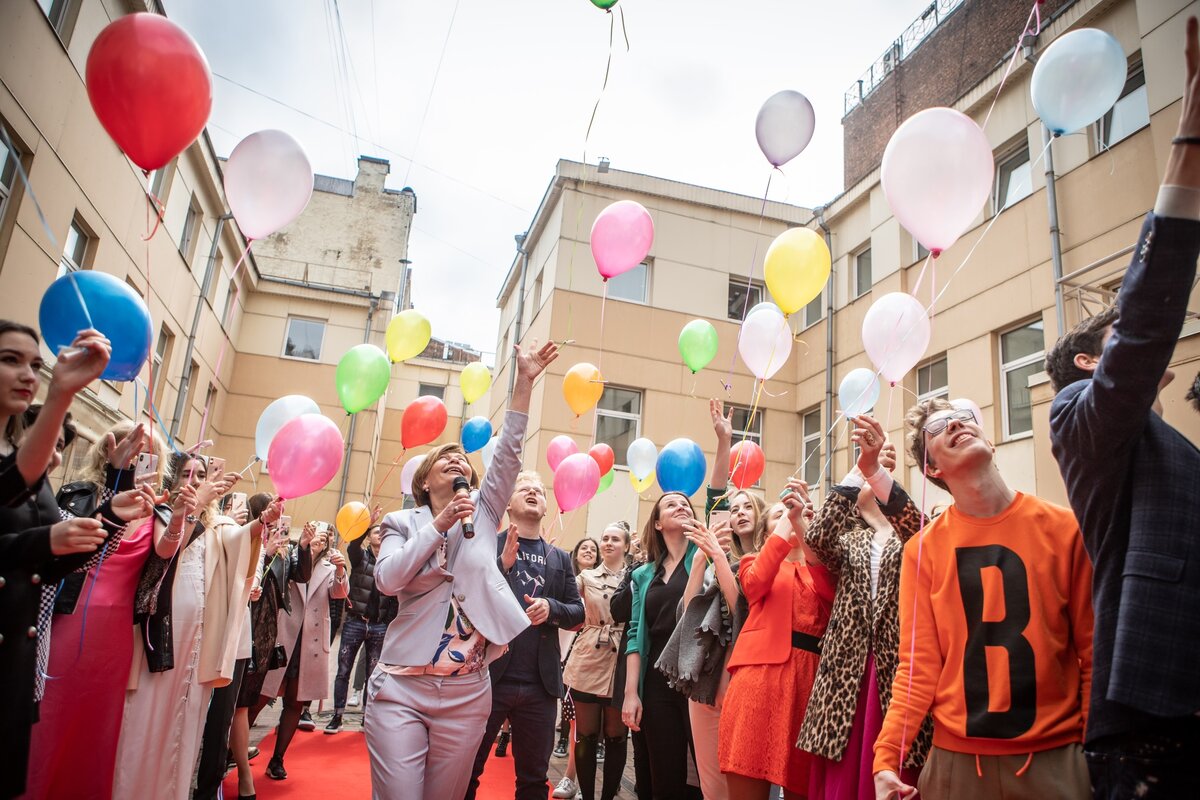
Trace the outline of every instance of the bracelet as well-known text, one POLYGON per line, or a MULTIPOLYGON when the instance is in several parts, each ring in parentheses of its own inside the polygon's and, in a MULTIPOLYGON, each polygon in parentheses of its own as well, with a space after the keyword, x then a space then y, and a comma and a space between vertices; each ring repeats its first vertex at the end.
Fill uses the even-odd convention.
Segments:
POLYGON ((164 532, 163 537, 165 541, 176 542, 181 540, 183 535, 183 531, 182 527, 177 533, 172 532, 171 528, 169 525, 164 532))
POLYGON ((1200 145, 1200 136, 1176 136, 1170 141, 1174 145, 1200 145))

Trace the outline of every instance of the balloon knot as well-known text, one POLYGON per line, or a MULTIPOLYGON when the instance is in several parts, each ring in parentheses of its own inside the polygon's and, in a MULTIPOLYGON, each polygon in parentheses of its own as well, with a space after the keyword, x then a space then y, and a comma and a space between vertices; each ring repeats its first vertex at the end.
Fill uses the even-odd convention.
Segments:
POLYGON ((890 387, 893 388, 895 387, 896 383, 895 381, 888 382, 890 387))
POLYGON ((944 250, 938 249, 934 249, 930 251, 931 256, 935 259, 939 258, 943 251, 944 250))

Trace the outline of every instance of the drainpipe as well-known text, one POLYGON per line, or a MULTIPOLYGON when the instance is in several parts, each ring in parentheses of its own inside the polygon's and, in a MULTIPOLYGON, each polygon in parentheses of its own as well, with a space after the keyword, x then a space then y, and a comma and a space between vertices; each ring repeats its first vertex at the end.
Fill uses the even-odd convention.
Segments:
MULTIPOLYGON (((516 313, 515 314, 513 344, 519 344, 521 336, 521 326, 523 319, 528 262, 529 254, 524 248, 527 234, 523 233, 514 235, 518 252, 522 257, 522 263, 519 282, 516 313)), ((510 363, 508 393, 508 398, 511 402, 515 381, 515 364, 510 363)), ((497 354, 498 358, 509 357, 511 363, 511 351, 507 353, 497 354)))
MULTIPOLYGON (((352 453, 358 415, 352 414, 344 449, 342 475, 339 489, 338 508, 339 510, 345 503, 350 467, 350 461, 352 453)), ((372 327, 373 315, 379 307, 381 298, 385 292, 378 296, 371 296, 365 325, 363 343, 369 343, 372 327)))
MULTIPOLYGON (((827 428, 826 441, 826 457, 831 456, 834 441, 830 423, 833 417, 833 407, 834 395, 833 378, 835 351, 834 338, 834 288, 832 270, 826 286, 826 332, 825 405, 826 411, 825 420, 827 428)), ((816 209, 815 218, 824 235, 826 247, 832 254, 831 231, 824 219, 826 207, 816 209)), ((823 477, 823 497, 828 497, 832 484, 831 475, 832 467, 823 477)))
POLYGON ((1065 315, 1062 279, 1063 273, 1061 237, 1056 196, 1056 181, 1053 160, 1053 150, 1050 131, 1042 124, 1043 140, 1045 151, 1045 169, 1052 265, 1055 289, 1055 302, 1058 336, 1061 337, 1065 331, 1065 315))
MULTIPOLYGON (((230 213, 217 217, 217 223, 206 265, 204 277, 202 281, 200 294, 197 300, 185 351, 183 372, 172 418, 169 434, 172 440, 176 439, 183 414, 189 388, 192 357, 194 353, 196 337, 203 309, 206 303, 206 299, 214 279, 215 263, 220 241, 226 221, 234 217, 230 213)), ((219 382, 219 376, 214 377, 219 382)))

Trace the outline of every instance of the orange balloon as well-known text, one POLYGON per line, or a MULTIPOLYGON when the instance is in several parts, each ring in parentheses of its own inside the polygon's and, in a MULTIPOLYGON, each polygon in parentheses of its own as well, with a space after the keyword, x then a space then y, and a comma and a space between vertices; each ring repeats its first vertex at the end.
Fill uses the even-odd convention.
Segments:
POLYGON ((597 404, 602 395, 604 387, 600 372, 593 364, 582 362, 570 367, 563 380, 563 393, 568 405, 577 416, 586 412, 597 404))

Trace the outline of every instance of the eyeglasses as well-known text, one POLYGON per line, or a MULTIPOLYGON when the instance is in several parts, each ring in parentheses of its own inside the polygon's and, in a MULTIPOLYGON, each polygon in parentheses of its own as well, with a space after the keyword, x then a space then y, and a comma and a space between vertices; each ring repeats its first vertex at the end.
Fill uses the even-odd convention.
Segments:
POLYGON ((976 422, 974 413, 969 409, 959 409, 945 416, 928 423, 923 429, 925 433, 931 436, 936 436, 945 430, 948 426, 951 420, 957 420, 961 422, 976 422))

